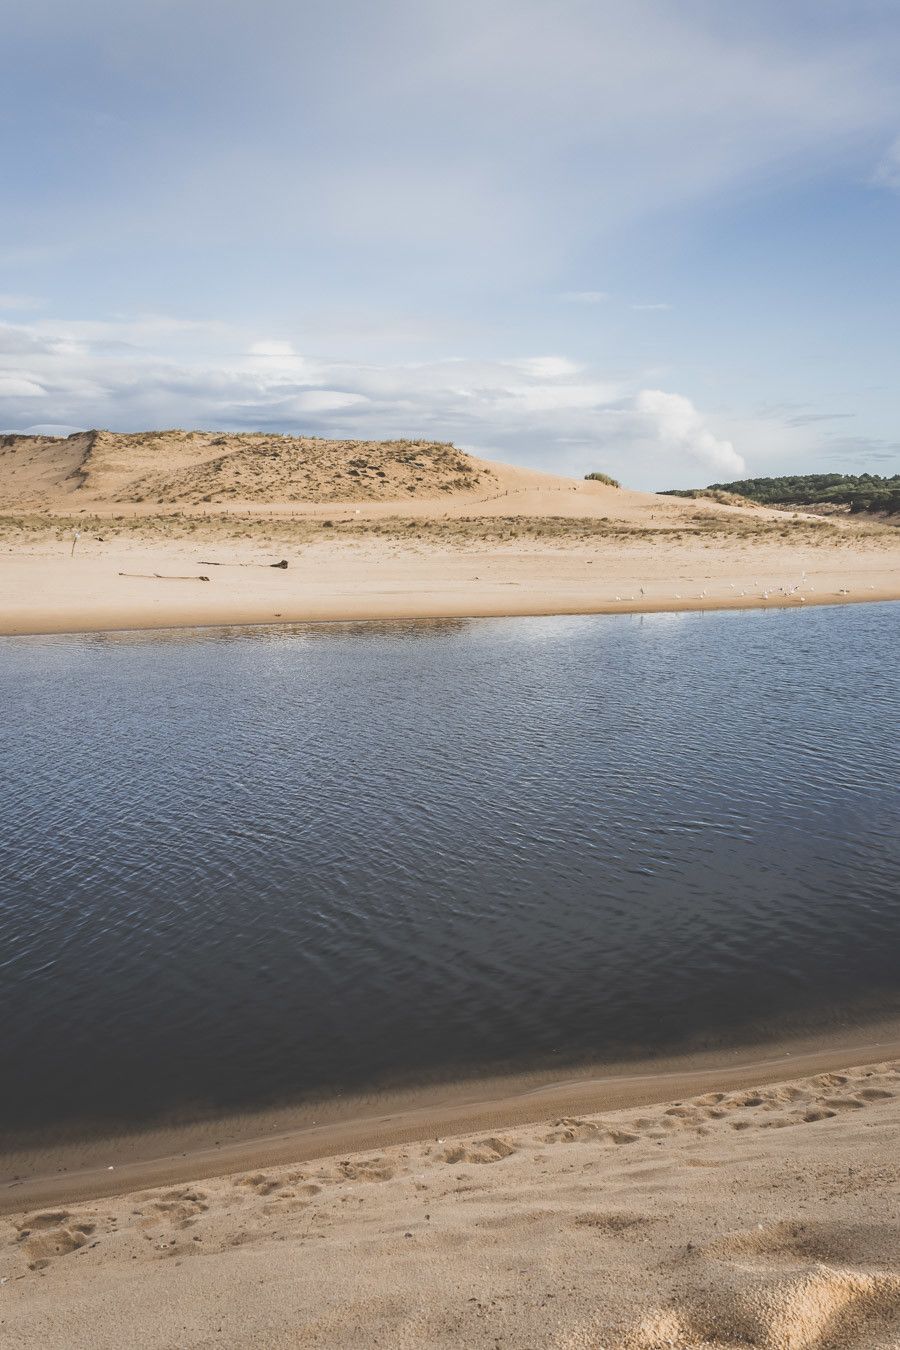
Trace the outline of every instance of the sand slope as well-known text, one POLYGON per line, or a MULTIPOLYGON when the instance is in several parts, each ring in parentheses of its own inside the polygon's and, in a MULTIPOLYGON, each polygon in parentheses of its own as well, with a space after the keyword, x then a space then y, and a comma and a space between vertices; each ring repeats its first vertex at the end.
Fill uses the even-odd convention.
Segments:
POLYGON ((315 619, 424 618, 813 604, 900 597, 900 529, 883 522, 787 513, 708 499, 692 500, 628 491, 481 460, 440 442, 368 442, 178 431, 125 435, 99 431, 64 438, 0 437, 0 634, 315 619), (276 573, 265 565, 283 559, 289 567, 276 573))
POLYGON ((757 1347, 767 1350, 886 1349, 900 1345, 900 1160, 896 1147, 900 1117, 900 1063, 886 1063, 750 1090, 711 1093, 661 1106, 595 1116, 553 1118, 536 1125, 225 1177, 0 1219, 0 1338, 5 1346, 113 1350, 171 1347, 459 1347, 644 1350, 757 1347))
POLYGON ((313 437, 293 437, 260 433, 233 434, 173 431, 126 434, 94 430, 64 438, 5 436, 0 439, 0 476, 2 500, 11 504, 62 506, 66 502, 192 505, 235 501, 301 503, 396 500, 449 493, 487 493, 499 486, 490 466, 445 443, 417 441, 334 441, 313 437))
POLYGON ((689 520, 699 512, 755 513, 758 508, 742 508, 705 500, 693 501, 615 489, 595 481, 576 480, 476 458, 448 443, 419 441, 344 441, 254 433, 233 434, 176 430, 127 434, 93 430, 61 438, 6 435, 0 438, 0 509, 109 512, 143 515, 171 509, 202 514, 239 511, 321 515, 321 505, 357 507, 363 517, 388 513, 429 517, 466 511, 476 516, 515 515, 554 515, 635 519, 653 513, 655 519, 689 520))

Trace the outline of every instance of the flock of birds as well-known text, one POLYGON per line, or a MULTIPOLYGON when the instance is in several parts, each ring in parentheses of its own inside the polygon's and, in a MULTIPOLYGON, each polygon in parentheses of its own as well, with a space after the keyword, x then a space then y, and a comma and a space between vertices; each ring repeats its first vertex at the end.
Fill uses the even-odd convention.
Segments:
MULTIPOLYGON (((802 588, 810 593, 816 592, 815 586, 804 583, 807 575, 804 571, 799 582, 789 585, 781 585, 777 589, 771 588, 757 591, 756 598, 763 600, 793 599, 800 603, 805 603, 807 597, 800 592, 802 588)), ((709 592, 703 589, 696 597, 685 595, 679 592, 674 593, 674 599, 709 598, 709 592)), ((736 583, 732 582, 728 585, 737 597, 746 598, 749 593, 745 590, 737 591, 736 583)), ((626 596, 615 595, 616 602, 636 602, 638 597, 634 595, 626 596)), ((843 595, 850 595, 849 588, 841 587, 836 594, 843 595)), ((640 587, 640 599, 645 596, 644 588, 640 587)), ((754 590, 759 587, 759 581, 753 581, 754 590)), ((869 585, 868 590, 874 590, 874 585, 869 585)))

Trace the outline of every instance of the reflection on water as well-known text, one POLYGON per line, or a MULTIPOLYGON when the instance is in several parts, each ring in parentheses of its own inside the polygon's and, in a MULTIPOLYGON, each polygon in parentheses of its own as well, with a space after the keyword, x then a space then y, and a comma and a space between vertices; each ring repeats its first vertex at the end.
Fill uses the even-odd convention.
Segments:
POLYGON ((225 1109, 414 1077, 578 1061, 745 1039, 779 1026, 817 1026, 897 1005, 900 896, 897 605, 814 611, 287 626, 4 640, 0 645, 4 801, 0 827, 0 1058, 4 1126, 90 1116, 144 1118, 161 1109, 225 1109))
MULTIPOLYGON (((253 642, 263 638, 272 641, 285 640, 330 641, 337 637, 370 639, 374 636, 391 636, 398 639, 412 641, 451 636, 480 621, 463 618, 435 618, 433 619, 344 621, 246 625, 221 625, 212 627, 102 631, 76 635, 78 642, 101 648, 122 646, 133 647, 142 643, 152 646, 179 646, 208 643, 212 639, 221 642, 253 642)), ((45 642, 43 636, 32 639, 24 638, 19 641, 45 642)))

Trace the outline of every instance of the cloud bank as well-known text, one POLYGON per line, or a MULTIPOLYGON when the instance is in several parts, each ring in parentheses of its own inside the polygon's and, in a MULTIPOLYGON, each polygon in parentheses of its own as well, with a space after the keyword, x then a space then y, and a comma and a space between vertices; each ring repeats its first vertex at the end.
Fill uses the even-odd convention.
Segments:
POLYGON ((101 425, 120 430, 173 426, 276 430, 353 437, 426 437, 451 440, 476 452, 572 474, 607 467, 638 487, 697 478, 698 466, 720 473, 743 470, 743 459, 683 394, 641 388, 636 380, 613 376, 554 354, 506 360, 453 359, 386 364, 326 360, 295 351, 290 342, 243 335, 219 325, 184 324, 150 316, 137 320, 73 323, 45 321, 27 325, 0 325, 0 427, 22 431, 49 426, 66 428, 101 425))
POLYGON ((717 438, 710 430, 690 400, 680 395, 657 390, 643 390, 637 396, 635 403, 637 410, 648 419, 649 426, 662 444, 671 447, 676 453, 709 469, 724 478, 738 477, 746 472, 746 461, 735 450, 730 441, 717 438))

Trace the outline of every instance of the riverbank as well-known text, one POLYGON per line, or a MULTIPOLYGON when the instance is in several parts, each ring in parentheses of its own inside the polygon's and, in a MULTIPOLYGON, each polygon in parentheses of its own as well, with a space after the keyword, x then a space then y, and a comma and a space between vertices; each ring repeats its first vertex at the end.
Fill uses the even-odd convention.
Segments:
POLYGON ((192 1112, 182 1120, 152 1122, 140 1128, 111 1129, 99 1123, 73 1123, 54 1130, 33 1133, 27 1143, 0 1138, 0 1214, 32 1206, 68 1204, 150 1186, 181 1183, 199 1175, 223 1175, 245 1169, 307 1161, 338 1153, 408 1144, 438 1136, 520 1126, 546 1115, 623 1110, 716 1090, 734 1091, 796 1075, 837 1071, 866 1059, 900 1059, 900 1022, 893 1016, 856 1022, 816 1034, 784 1034, 761 1043, 584 1066, 561 1073, 548 1070, 476 1077, 337 1096, 282 1107, 262 1108, 228 1116, 192 1112))
POLYGON ((879 1059, 868 1066, 821 1069, 813 1075, 746 1069, 739 1089, 719 1067, 718 1087, 696 1077, 685 1094, 667 1079, 661 1104, 605 1108, 600 1115, 533 1097, 528 1126, 500 1118, 476 1131, 436 1134, 305 1161, 261 1160, 226 1176, 199 1167, 191 1181, 136 1178, 126 1194, 74 1203, 36 1199, 2 1221, 0 1317, 5 1345, 101 1349, 183 1345, 368 1347, 629 1347, 634 1350, 751 1345, 777 1350, 833 1346, 888 1347, 900 1332, 896 1140, 900 1117, 900 1061, 879 1059))
POLYGON ((81 535, 73 549, 73 538, 24 539, 0 554, 0 634, 18 634, 334 620, 400 619, 772 608, 900 599, 900 535, 887 533, 859 543, 842 534, 741 539, 729 536, 677 539, 640 533, 565 538, 469 539, 455 545, 429 537, 413 543, 399 536, 297 540, 274 531, 245 540, 212 534, 192 541, 81 535))

